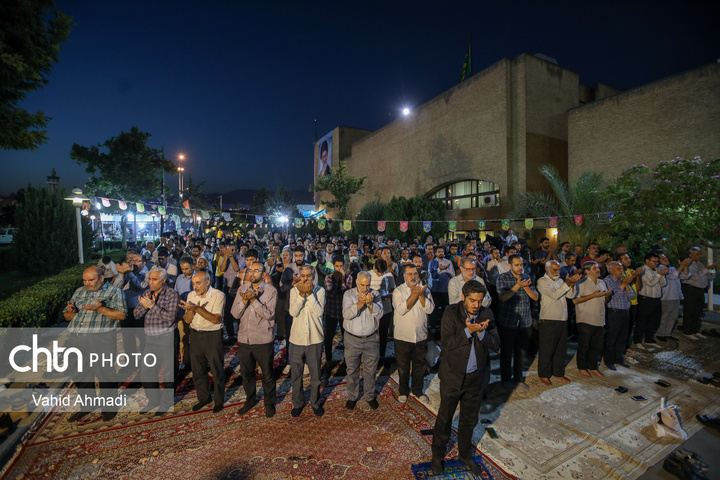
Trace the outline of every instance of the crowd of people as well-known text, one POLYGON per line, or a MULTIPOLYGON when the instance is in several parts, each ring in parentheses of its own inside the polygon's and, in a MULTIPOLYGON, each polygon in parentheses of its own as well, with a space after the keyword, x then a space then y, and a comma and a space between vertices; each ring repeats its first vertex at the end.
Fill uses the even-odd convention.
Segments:
MULTIPOLYGON (((490 379, 489 353, 499 350, 502 387, 530 389, 525 380, 526 360, 537 355, 539 380, 546 386, 571 382, 565 373, 569 340, 577 341, 577 368, 582 378, 603 377, 602 370, 627 369, 626 354, 677 340, 674 330, 683 301, 683 335, 692 340, 700 340, 705 290, 714 277, 715 264, 703 264, 699 247, 691 247, 688 254, 672 263, 661 247, 633 260, 623 245, 611 253, 593 242, 584 247, 563 242, 556 248, 544 237, 534 252, 511 231, 480 241, 473 237, 463 242, 417 238, 408 244, 383 236, 353 238, 325 235, 299 237, 285 234, 201 239, 166 235, 138 250, 128 250, 125 261, 116 265, 108 256, 83 273, 84 285, 72 297, 65 312, 71 333, 85 335, 111 335, 119 327, 124 345, 138 346, 138 342, 173 342, 176 354, 171 370, 174 376, 163 387, 172 389, 182 375, 191 371, 197 394, 196 412, 212 402, 216 413, 222 411, 225 399, 225 346, 236 345, 242 384, 248 399, 236 414, 245 415, 258 404, 255 367, 261 370, 265 416, 274 417, 276 401, 274 359, 278 346, 287 348, 285 372, 292 378, 292 417, 300 416, 305 406, 302 374, 310 372, 310 405, 315 416, 324 415, 320 392, 324 378, 342 356, 346 369, 347 409, 352 410, 361 398, 360 366, 364 383, 362 398, 372 409, 378 409, 374 380, 377 369, 391 366, 387 340, 392 337, 399 380, 399 403, 406 403, 411 396, 424 403, 431 402, 424 392, 429 340, 440 347, 439 371, 441 400, 433 442, 433 470, 441 469, 455 409, 460 402, 459 445, 462 459, 468 462, 471 433, 477 421, 482 392, 490 379)), ((163 414, 170 406, 151 394, 143 413, 163 414)), ((81 418, 85 413, 78 412, 70 420, 81 418)))

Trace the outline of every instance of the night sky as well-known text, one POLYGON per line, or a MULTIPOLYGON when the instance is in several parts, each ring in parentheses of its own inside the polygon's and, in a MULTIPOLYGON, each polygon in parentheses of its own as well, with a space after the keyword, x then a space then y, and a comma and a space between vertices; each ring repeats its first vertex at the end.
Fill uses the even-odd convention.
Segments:
MULTIPOLYGON (((339 125, 377 129, 397 118, 403 106, 418 106, 457 84, 471 31, 473 39, 473 72, 478 72, 506 57, 539 53, 555 58, 561 66, 579 73, 582 84, 606 83, 619 88, 631 88, 716 61, 720 55, 720 30, 717 25, 720 1, 646 2, 620 1, 590 2, 502 2, 418 1, 293 2, 193 1, 58 1, 57 7, 73 17, 76 24, 44 89, 30 93, 24 107, 32 111, 40 109, 53 118, 48 125, 49 142, 33 152, 0 151, 4 174, 0 178, 0 196, 8 194, 28 184, 43 185, 53 166, 65 187, 82 186, 88 175, 68 157, 72 144, 94 145, 135 126, 152 134, 148 146, 163 148, 168 159, 184 152, 186 172, 196 181, 206 181, 204 191, 224 193, 238 188, 303 189, 313 181, 313 144, 316 118, 318 138, 339 125)), ((167 176, 169 185, 177 185, 177 178, 167 176)))

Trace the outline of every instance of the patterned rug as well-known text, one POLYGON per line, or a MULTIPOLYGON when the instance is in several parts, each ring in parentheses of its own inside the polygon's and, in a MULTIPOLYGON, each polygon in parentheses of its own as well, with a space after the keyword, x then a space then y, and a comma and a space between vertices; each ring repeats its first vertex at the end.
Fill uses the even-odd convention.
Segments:
MULTIPOLYGON (((386 376, 378 377, 376 386, 380 408, 374 411, 362 400, 352 412, 345 408, 347 396, 340 371, 336 368, 322 392, 325 402, 325 415, 318 419, 307 406, 299 418, 290 417, 289 377, 278 379, 277 415, 268 420, 261 405, 240 419, 235 412, 244 400, 242 388, 228 388, 226 407, 220 414, 214 414, 207 409, 191 412, 195 392, 180 390, 175 412, 156 417, 121 411, 115 419, 107 423, 101 421, 98 411, 77 422, 68 422, 68 413, 50 413, 30 432, 2 479, 66 478, 109 479, 290 479, 414 479, 412 467, 431 460, 431 431, 436 417, 425 406, 414 400, 401 405, 397 400, 397 384, 386 376)), ((490 460, 483 457, 490 476, 484 478, 511 479, 490 460)), ((144 395, 132 396, 136 408, 144 403, 144 395)), ((447 458, 456 458, 457 452, 454 446, 447 458)), ((471 476, 447 476, 438 478, 475 478, 471 476)), ((236 361, 228 356, 227 369, 236 361)), ((283 361, 276 358, 276 366, 282 369, 283 361)), ((236 380, 230 376, 228 387, 236 380)))
MULTIPOLYGON (((516 389, 511 393, 501 388, 499 381, 499 360, 492 361, 493 371, 487 401, 483 403, 480 417, 497 432, 499 438, 494 439, 485 434, 485 425, 479 424, 474 433, 474 442, 480 450, 506 471, 520 478, 537 480, 576 479, 637 478, 650 466, 656 464, 683 442, 676 439, 657 437, 648 417, 659 407, 661 397, 666 396, 670 404, 677 404, 686 431, 691 436, 703 426, 694 418, 697 413, 717 416, 720 411, 720 388, 699 383, 696 378, 720 371, 720 340, 711 338, 698 343, 681 337, 680 342, 669 342, 658 347, 641 350, 629 357, 630 369, 619 367, 614 372, 601 367, 604 378, 585 379, 579 375, 573 358, 565 373, 572 383, 546 387, 538 380, 536 360, 528 367, 525 378, 530 390, 516 389), (654 382, 661 378, 671 383, 671 387, 662 387, 654 382), (614 390, 619 386, 625 386, 629 391, 622 395, 614 390), (646 396, 648 401, 633 401, 632 395, 646 396)), ((438 380, 427 376, 426 381, 431 410, 439 405, 438 380)))

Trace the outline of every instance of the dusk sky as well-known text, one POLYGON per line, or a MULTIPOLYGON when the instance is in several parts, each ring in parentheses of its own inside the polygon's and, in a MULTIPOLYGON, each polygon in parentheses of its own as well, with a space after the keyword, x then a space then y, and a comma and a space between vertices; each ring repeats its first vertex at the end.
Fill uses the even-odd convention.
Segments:
MULTIPOLYGON (((205 181, 204 191, 224 193, 240 188, 305 189, 313 180, 313 141, 316 118, 318 138, 340 125, 376 130, 399 117, 402 108, 419 106, 457 84, 471 31, 473 39, 473 72, 478 72, 506 57, 539 53, 555 58, 561 66, 578 73, 583 84, 602 82, 620 88, 631 88, 717 61, 720 56, 720 29, 717 25, 720 1, 642 2, 631 1, 579 2, 378 1, 330 2, 161 1, 157 0, 112 2, 58 0, 57 7, 74 18, 75 25, 45 88, 29 94, 24 107, 32 111, 40 109, 53 118, 48 125, 49 142, 35 151, 0 151, 4 174, 0 178, 0 196, 8 194, 28 184, 45 186, 45 178, 54 167, 64 187, 83 186, 88 175, 68 157, 72 144, 96 145, 134 126, 152 135, 148 146, 163 148, 168 159, 184 152, 186 170, 196 182, 205 181)), ((177 176, 166 176, 168 184, 177 186, 177 176)))

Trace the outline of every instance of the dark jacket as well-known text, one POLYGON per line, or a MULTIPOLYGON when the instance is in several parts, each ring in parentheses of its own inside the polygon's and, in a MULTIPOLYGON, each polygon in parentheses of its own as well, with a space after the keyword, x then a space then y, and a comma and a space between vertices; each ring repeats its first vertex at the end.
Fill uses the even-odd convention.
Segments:
POLYGON ((490 319, 489 327, 485 331, 483 340, 478 340, 475 334, 469 340, 465 332, 467 315, 462 301, 446 308, 442 318, 441 329, 441 337, 442 345, 440 357, 439 376, 442 382, 448 382, 452 385, 461 386, 466 370, 471 347, 471 341, 474 341, 476 359, 481 381, 486 384, 486 369, 489 373, 490 364, 489 359, 490 351, 497 352, 500 347, 500 341, 491 309, 481 307, 475 323, 480 323, 490 319))

